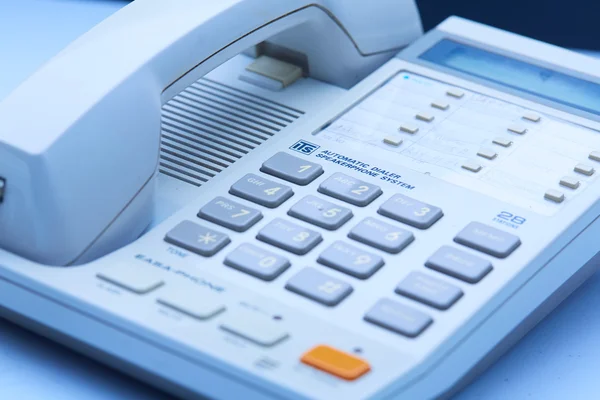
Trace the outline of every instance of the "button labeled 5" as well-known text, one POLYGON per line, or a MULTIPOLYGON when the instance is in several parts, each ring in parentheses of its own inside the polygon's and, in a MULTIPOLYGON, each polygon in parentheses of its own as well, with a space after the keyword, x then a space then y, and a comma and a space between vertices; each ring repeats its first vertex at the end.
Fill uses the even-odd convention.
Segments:
POLYGON ((350 219, 353 215, 350 209, 336 205, 328 201, 322 200, 315 196, 309 195, 303 198, 290 209, 288 213, 289 215, 315 225, 329 230, 333 230, 337 229, 350 219))

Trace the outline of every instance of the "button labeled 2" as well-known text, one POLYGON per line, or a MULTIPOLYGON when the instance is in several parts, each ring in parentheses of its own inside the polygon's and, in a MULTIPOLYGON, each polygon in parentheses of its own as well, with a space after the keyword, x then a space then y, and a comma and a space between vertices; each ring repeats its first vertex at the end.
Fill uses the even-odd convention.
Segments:
POLYGON ((335 173, 318 187, 318 191, 324 194, 355 205, 363 207, 370 203, 382 194, 380 187, 362 181, 341 173, 335 173))

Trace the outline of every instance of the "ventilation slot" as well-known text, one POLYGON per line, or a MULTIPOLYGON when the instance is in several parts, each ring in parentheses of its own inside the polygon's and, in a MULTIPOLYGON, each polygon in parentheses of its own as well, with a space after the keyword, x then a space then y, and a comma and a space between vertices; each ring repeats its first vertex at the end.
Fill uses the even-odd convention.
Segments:
POLYGON ((160 172, 164 174, 196 186, 200 186, 255 148, 299 118, 304 112, 268 100, 206 78, 201 78, 162 107, 162 131, 160 161, 160 172))

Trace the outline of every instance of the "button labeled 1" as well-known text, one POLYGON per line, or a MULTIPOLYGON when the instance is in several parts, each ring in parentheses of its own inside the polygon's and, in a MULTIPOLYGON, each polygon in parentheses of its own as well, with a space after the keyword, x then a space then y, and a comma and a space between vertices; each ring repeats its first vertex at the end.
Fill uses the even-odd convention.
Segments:
POLYGON ((238 232, 242 232, 247 230, 262 218, 261 212, 257 210, 219 196, 206 205, 199 211, 198 216, 199 217, 238 232))
POLYGON ((263 163, 260 171, 299 185, 307 185, 323 173, 323 168, 318 164, 296 157, 284 152, 279 152, 263 163))
POLYGON ((362 181, 341 173, 335 173, 318 187, 318 191, 324 194, 355 205, 363 207, 370 203, 382 194, 380 187, 362 181))
POLYGON ((426 229, 430 227, 444 215, 440 208, 430 205, 400 194, 395 194, 379 208, 378 213, 385 216, 420 229, 426 229))
POLYGON ((315 225, 329 230, 333 230, 337 229, 350 219, 353 215, 350 209, 336 205, 328 201, 322 200, 315 196, 309 195, 303 198, 289 210, 288 215, 292 216, 315 225))

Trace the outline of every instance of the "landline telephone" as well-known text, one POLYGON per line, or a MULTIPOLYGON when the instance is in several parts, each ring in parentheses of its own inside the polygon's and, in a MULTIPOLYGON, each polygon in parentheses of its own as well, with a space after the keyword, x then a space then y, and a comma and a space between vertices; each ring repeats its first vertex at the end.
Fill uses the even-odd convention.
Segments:
POLYGON ((598 249, 588 244, 600 234, 600 184, 600 78, 597 60, 453 16, 424 36, 414 1, 263 0, 177 1, 137 0, 92 29, 51 60, 0 103, 0 312, 4 316, 183 398, 433 398, 451 395, 512 344, 596 269, 598 249))

